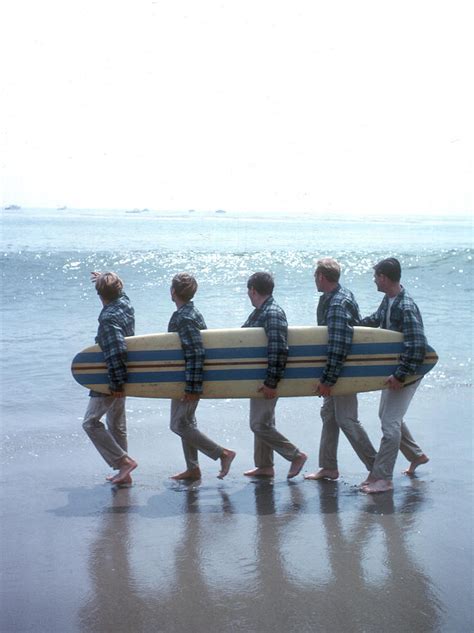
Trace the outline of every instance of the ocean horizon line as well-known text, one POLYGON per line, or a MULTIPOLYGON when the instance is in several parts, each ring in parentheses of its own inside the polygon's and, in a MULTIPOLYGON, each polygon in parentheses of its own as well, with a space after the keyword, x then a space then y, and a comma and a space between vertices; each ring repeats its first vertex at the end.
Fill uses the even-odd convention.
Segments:
POLYGON ((360 221, 381 222, 389 221, 393 223, 404 222, 467 222, 472 224, 473 213, 468 211, 453 213, 449 211, 429 214, 425 212, 402 212, 395 214, 391 212, 382 212, 378 213, 370 211, 359 213, 347 211, 317 210, 296 211, 266 210, 204 209, 160 209, 148 207, 111 207, 41 206, 21 206, 12 204, 2 206, 2 212, 20 214, 25 213, 43 213, 65 215, 77 214, 88 216, 99 214, 108 215, 112 213, 119 213, 125 216, 134 216, 167 219, 185 219, 190 218, 217 219, 221 220, 230 219, 260 220, 267 221, 272 220, 277 221, 312 220, 323 219, 327 221, 350 222, 360 221))

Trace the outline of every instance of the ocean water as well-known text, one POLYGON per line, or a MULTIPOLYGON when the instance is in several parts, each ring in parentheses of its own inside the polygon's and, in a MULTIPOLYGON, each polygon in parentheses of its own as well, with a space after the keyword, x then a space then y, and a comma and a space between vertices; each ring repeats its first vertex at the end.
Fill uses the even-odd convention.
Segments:
POLYGON ((316 258, 327 255, 336 257, 343 265, 342 283, 356 294, 363 316, 375 311, 382 297, 374 288, 372 267, 381 257, 396 256, 402 262, 403 282, 421 309, 429 342, 437 351, 441 360, 424 381, 423 389, 468 387, 472 381, 472 319, 473 295, 472 225, 467 219, 328 219, 308 216, 276 217, 205 212, 161 213, 150 211, 38 210, 38 209, 2 211, 2 341, 1 370, 3 431, 16 425, 19 415, 34 424, 35 417, 47 411, 51 425, 68 425, 67 411, 76 406, 82 410, 85 392, 70 378, 70 363, 74 353, 94 342, 100 305, 89 278, 92 270, 115 270, 122 278, 136 311, 136 334, 165 331, 174 306, 169 299, 169 284, 174 273, 186 270, 196 275, 200 286, 194 301, 205 316, 209 328, 240 327, 251 309, 246 293, 246 278, 256 270, 269 270, 276 276, 275 296, 286 312, 290 325, 314 325, 317 298, 312 275, 316 258))
MULTIPOLYGON (((185 631, 350 631, 446 631, 460 633, 473 630, 472 589, 472 345, 472 226, 466 219, 350 220, 309 217, 261 217, 254 215, 73 210, 26 210, 2 212, 0 512, 0 631, 88 632, 104 630, 181 633, 185 631), (271 270, 276 279, 275 295, 293 325, 314 324, 318 297, 313 282, 314 261, 325 254, 337 257, 343 265, 343 283, 356 293, 363 315, 376 309, 381 299, 373 282, 372 265, 385 255, 397 256, 403 265, 403 282, 422 310, 428 340, 441 356, 437 367, 425 377, 409 410, 409 428, 431 459, 412 479, 401 474, 407 463, 401 456, 394 473, 394 494, 369 496, 357 491, 365 472, 345 437, 339 442, 339 482, 286 481, 288 464, 277 455, 275 480, 255 482, 241 475, 252 463, 252 435, 248 427, 248 400, 202 401, 197 409, 200 428, 218 442, 238 451, 226 480, 216 480, 217 464, 202 457, 203 481, 187 485, 169 481, 168 476, 184 467, 180 441, 169 429, 169 401, 127 398, 129 449, 139 463, 132 488, 116 489, 105 482, 106 466, 80 426, 88 394, 69 374, 73 355, 94 341, 101 304, 89 279, 91 270, 118 271, 135 306, 137 333, 164 331, 174 307, 169 296, 170 277, 184 269, 194 273, 200 282, 196 300, 210 327, 239 327, 252 309, 246 293, 246 278, 257 269, 271 270)), ((307 472, 317 467, 320 427, 319 398, 282 398, 278 404, 278 428, 308 455, 307 472)), ((378 392, 359 396, 359 416, 376 446, 379 442, 378 392)))

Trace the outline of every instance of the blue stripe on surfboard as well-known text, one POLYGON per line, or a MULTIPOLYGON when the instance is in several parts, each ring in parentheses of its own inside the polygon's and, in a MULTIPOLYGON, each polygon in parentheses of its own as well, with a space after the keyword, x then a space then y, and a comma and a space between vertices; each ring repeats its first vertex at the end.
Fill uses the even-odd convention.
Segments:
MULTIPOLYGON (((267 356, 267 346, 259 347, 225 348, 206 349, 206 359, 245 358, 259 358, 267 356)), ((361 343, 352 345, 349 354, 352 355, 379 354, 400 353, 403 349, 403 342, 396 342, 394 343, 361 343)), ((321 345, 306 344, 304 345, 291 345, 289 348, 289 357, 304 357, 325 356, 327 352, 327 344, 321 345)))
MULTIPOLYGON (((226 348, 206 349, 206 360, 213 360, 235 358, 242 359, 263 358, 267 357, 267 347, 242 347, 240 348, 226 348)), ((148 351, 128 351, 127 356, 128 362, 163 361, 184 360, 183 350, 150 350, 148 351)), ((368 355, 402 353, 403 349, 403 342, 394 343, 375 343, 353 344, 348 355, 368 355)), ((327 345, 291 345, 289 351, 289 357, 312 357, 325 356, 327 351, 327 345)), ((104 357, 102 352, 82 352, 75 356, 72 363, 77 364, 104 363, 104 357)), ((427 345, 427 352, 434 352, 433 348, 427 345)))
MULTIPOLYGON (((266 373, 266 368, 256 368, 252 369, 212 370, 204 370, 204 382, 256 380, 264 380, 266 373)), ((186 373, 182 371, 147 372, 128 373, 128 384, 141 383, 157 383, 184 382, 186 373)), ((387 376, 394 372, 397 365, 389 365, 344 367, 340 377, 349 378, 380 377, 387 376)), ((318 379, 322 373, 322 368, 306 367, 290 368, 285 371, 285 379, 291 380, 304 379, 318 379)), ((107 384, 108 380, 107 372, 99 374, 85 374, 75 375, 75 379, 82 385, 107 384)), ((423 375, 429 371, 433 365, 428 363, 418 368, 417 375, 423 375)))

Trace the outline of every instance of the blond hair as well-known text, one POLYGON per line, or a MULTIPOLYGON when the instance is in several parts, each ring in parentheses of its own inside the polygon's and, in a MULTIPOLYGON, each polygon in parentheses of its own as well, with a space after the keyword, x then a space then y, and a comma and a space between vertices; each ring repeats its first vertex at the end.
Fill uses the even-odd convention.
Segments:
POLYGON ((327 257, 321 259, 317 261, 315 273, 322 273, 326 280, 330 282, 338 282, 340 277, 341 271, 341 267, 338 261, 332 258, 327 257))
POLYGON ((123 287, 123 283, 116 273, 109 272, 99 274, 95 282, 95 287, 99 296, 109 301, 114 301, 121 295, 123 287))

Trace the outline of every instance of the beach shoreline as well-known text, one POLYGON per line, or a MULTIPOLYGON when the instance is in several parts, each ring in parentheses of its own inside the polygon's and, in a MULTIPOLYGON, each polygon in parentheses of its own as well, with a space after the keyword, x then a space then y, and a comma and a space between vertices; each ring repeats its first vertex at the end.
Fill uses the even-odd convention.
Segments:
MULTIPOLYGON (((472 388, 464 387, 443 392, 420 388, 410 408, 408 426, 431 460, 413 479, 402 475, 403 457, 396 462, 395 492, 376 496, 363 495, 356 487, 366 474, 344 438, 340 440, 340 480, 335 483, 286 480, 287 464, 277 456, 275 480, 258 482, 243 478, 242 471, 252 465, 252 437, 247 425, 247 401, 203 401, 197 410, 200 427, 239 452, 227 479, 217 480, 218 463, 201 457, 202 481, 192 485, 178 484, 167 478, 183 464, 179 441, 167 428, 168 402, 129 399, 130 451, 140 463, 132 489, 117 489, 103 482, 107 470, 80 427, 80 411, 71 411, 71 424, 51 420, 44 430, 49 441, 35 442, 42 434, 40 425, 22 436, 21 421, 14 432, 7 428, 1 466, 2 528, 2 632, 157 631, 289 631, 465 631, 472 628, 472 434, 472 388)), ((310 454, 305 471, 316 469, 320 427, 318 398, 281 399, 278 406, 279 429, 310 454)), ((360 417, 376 446, 379 439, 376 393, 360 396, 360 417)))

